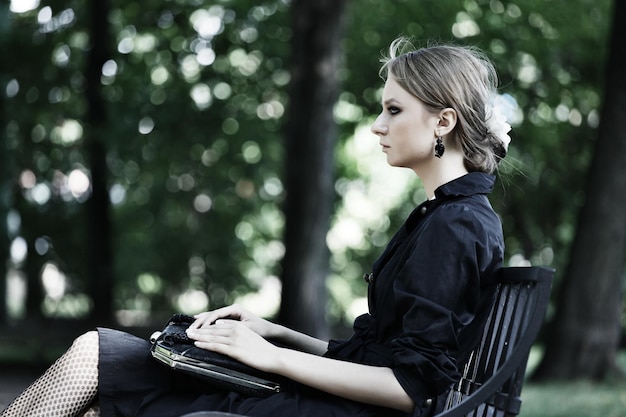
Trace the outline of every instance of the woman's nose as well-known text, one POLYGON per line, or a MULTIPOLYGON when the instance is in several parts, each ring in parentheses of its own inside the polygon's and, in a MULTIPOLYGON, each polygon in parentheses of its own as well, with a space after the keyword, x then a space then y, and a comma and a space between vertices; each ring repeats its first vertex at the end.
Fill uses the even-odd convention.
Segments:
POLYGON ((374 122, 371 127, 371 132, 377 135, 386 135, 388 130, 386 125, 380 121, 380 117, 379 115, 374 122))

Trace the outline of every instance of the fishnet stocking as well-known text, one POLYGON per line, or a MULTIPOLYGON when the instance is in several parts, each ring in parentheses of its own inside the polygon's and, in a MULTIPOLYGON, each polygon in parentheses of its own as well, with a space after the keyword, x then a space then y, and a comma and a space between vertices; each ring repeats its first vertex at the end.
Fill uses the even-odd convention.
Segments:
POLYGON ((100 409, 99 405, 94 405, 88 409, 82 414, 81 413, 80 417, 100 417, 100 409))
MULTIPOLYGON (((97 393, 98 383, 98 335, 95 330, 84 334, 75 340, 72 346, 38 379, 23 392, 1 413, 0 417, 75 417, 93 403, 97 393)), ((86 410, 84 416, 89 417, 99 416, 99 408, 95 406, 86 410)))

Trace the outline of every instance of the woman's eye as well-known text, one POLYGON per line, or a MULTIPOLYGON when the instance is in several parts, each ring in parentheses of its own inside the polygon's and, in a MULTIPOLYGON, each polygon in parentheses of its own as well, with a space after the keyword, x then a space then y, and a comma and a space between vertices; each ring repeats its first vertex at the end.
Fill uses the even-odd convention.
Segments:
POLYGON ((391 106, 387 108, 387 110, 390 114, 394 115, 399 113, 400 111, 400 109, 394 106, 391 106))

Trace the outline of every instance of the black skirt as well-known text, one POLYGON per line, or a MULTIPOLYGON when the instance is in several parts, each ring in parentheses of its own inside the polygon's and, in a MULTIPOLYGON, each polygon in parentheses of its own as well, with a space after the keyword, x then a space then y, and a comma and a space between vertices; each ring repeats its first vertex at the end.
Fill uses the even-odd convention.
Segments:
POLYGON ((405 416, 405 414, 348 400, 328 394, 294 382, 286 383, 281 392, 265 398, 247 397, 236 393, 218 390, 193 377, 174 371, 153 359, 150 353, 150 345, 148 341, 120 331, 103 328, 99 328, 99 400, 102 417, 177 417, 196 411, 222 411, 254 417, 376 417, 405 416))

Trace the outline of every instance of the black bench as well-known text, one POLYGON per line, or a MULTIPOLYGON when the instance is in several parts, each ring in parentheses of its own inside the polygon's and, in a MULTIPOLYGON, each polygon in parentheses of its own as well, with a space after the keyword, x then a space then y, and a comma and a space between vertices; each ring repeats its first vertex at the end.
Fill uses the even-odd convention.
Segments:
POLYGON ((552 278, 554 270, 543 267, 506 267, 501 270, 498 289, 493 307, 483 332, 482 340, 464 369, 463 376, 450 390, 445 410, 436 417, 459 417, 463 416, 480 417, 507 417, 519 415, 521 407, 521 392, 529 353, 543 322, 549 301, 552 278))
MULTIPOLYGON (((543 267, 504 267, 501 271, 495 300, 486 324, 480 344, 474 351, 464 370, 462 378, 450 389, 444 411, 433 417, 511 417, 519 414, 521 407, 521 392, 529 353, 542 324, 549 300, 552 278, 555 270, 543 267)), ((180 417, 245 417, 239 415, 221 412, 195 412, 180 417)))

